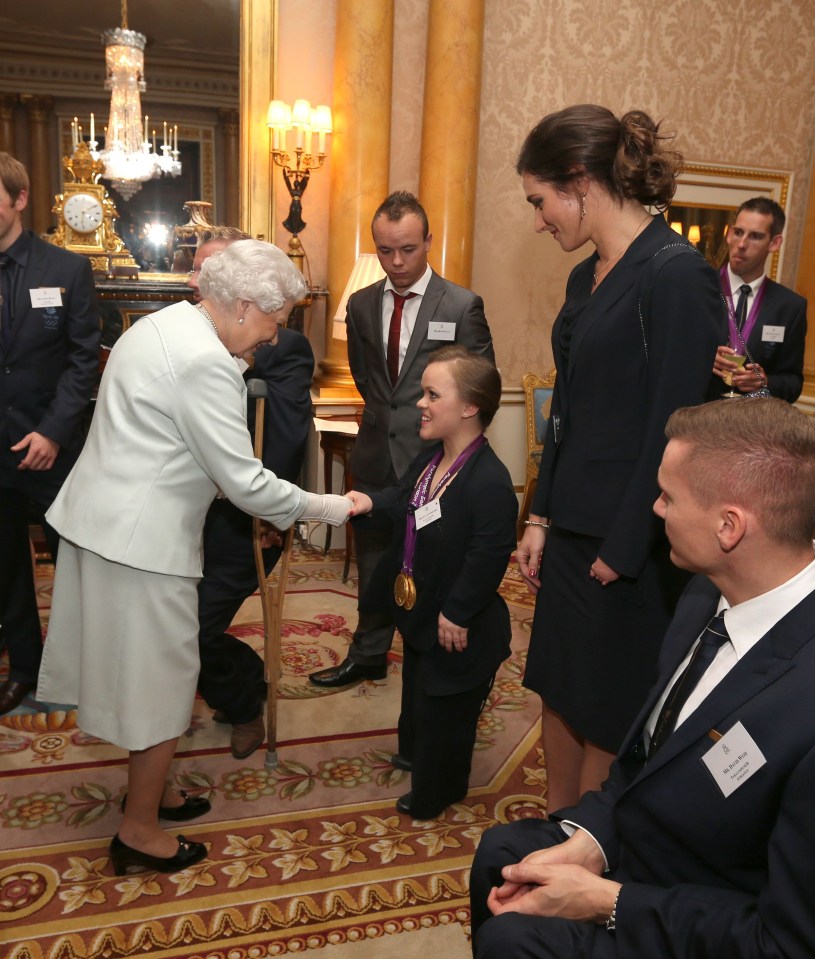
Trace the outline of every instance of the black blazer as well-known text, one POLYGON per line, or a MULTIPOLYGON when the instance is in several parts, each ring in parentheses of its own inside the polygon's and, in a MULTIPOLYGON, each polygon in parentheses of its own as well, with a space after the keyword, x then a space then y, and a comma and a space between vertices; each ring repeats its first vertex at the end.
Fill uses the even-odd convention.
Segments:
MULTIPOLYGON (((308 340, 301 332, 280 327, 276 346, 263 346, 255 352, 254 368, 245 372, 245 379, 260 378, 266 381, 268 392, 264 421, 263 464, 279 477, 294 483, 298 480, 312 423, 312 411, 310 389, 314 367, 314 355, 308 340)), ((247 419, 250 432, 254 440, 255 404, 250 398, 247 409, 247 419)))
POLYGON ((456 328, 455 341, 493 361, 494 357, 491 334, 484 314, 482 299, 470 291, 448 281, 433 273, 423 298, 397 384, 392 386, 387 368, 382 326, 382 306, 385 279, 357 292, 349 299, 346 318, 349 365, 357 388, 365 403, 359 432, 350 461, 352 476, 364 485, 383 485, 392 471, 400 478, 424 445, 419 437, 420 415, 416 405, 421 395, 421 379, 430 353, 449 343, 427 337, 430 321, 453 322, 456 328))
POLYGON ((482 446, 467 462, 441 496, 441 518, 418 531, 413 573, 417 590, 417 604, 411 612, 397 607, 393 599, 393 585, 402 565, 407 504, 420 473, 439 448, 438 443, 419 454, 400 484, 372 495, 374 514, 354 521, 394 525, 394 543, 381 563, 360 602, 360 610, 389 610, 405 642, 423 654, 421 668, 423 681, 429 695, 442 695, 468 690, 490 678, 510 652, 511 627, 507 605, 497 592, 515 545, 517 501, 509 474, 489 445, 482 446), (438 616, 440 611, 455 624, 468 629, 468 645, 463 652, 447 653, 438 642, 438 616))
POLYGON ((718 344, 725 341, 726 315, 715 271, 657 215, 595 292, 590 296, 596 254, 574 267, 567 284, 566 301, 552 329, 552 348, 558 373, 532 511, 571 531, 602 538, 599 556, 617 573, 636 578, 657 539, 663 535, 662 524, 651 511, 658 493, 657 472, 666 441, 663 430, 670 413, 679 407, 701 403, 705 397, 718 344), (564 348, 564 325, 572 321, 568 354, 564 348))
POLYGON ((634 759, 641 746, 642 730, 660 694, 716 609, 720 592, 705 578, 696 576, 683 595, 663 645, 659 678, 630 732, 601 790, 586 794, 576 806, 557 815, 587 829, 601 845, 609 860, 611 878, 623 883, 617 910, 617 956, 730 956, 742 959, 775 959, 810 956, 815 938, 815 814, 815 711, 812 707, 812 690, 815 685, 815 594, 811 593, 749 651, 678 728, 645 767, 634 759), (768 762, 725 798, 700 758, 713 746, 712 729, 724 735, 740 721, 768 762))
MULTIPOLYGON (((793 403, 798 399, 802 390, 805 341, 807 332, 806 299, 793 291, 767 278, 764 289, 764 295, 757 319, 747 340, 747 347, 756 362, 762 366, 767 376, 769 390, 772 395, 793 403), (764 326, 783 327, 784 337, 782 343, 762 340, 764 326)), ((722 381, 717 379, 720 387, 722 381)))
POLYGON ((0 337, 0 475, 3 471, 15 469, 26 453, 10 454, 8 449, 33 430, 60 444, 60 450, 52 470, 53 475, 65 478, 83 445, 82 419, 98 379, 100 333, 101 329, 90 262, 87 258, 47 243, 32 234, 27 266, 17 285, 9 344, 6 349, 0 337), (60 307, 32 308, 31 290, 41 287, 58 287, 62 290, 60 307))

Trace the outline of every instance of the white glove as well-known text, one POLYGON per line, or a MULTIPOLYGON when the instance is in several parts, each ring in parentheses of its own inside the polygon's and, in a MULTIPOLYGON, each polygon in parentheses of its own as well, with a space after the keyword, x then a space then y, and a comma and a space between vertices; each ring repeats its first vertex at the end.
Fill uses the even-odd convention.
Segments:
POLYGON ((335 494, 316 494, 304 491, 307 500, 305 509, 298 519, 324 522, 336 527, 341 526, 347 521, 352 504, 351 500, 344 496, 335 494))

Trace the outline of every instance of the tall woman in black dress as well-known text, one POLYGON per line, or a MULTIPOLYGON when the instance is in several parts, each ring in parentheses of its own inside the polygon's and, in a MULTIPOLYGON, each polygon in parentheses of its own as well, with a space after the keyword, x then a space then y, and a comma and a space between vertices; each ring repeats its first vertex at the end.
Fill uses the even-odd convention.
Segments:
POLYGON ((497 592, 514 547, 517 501, 508 471, 488 445, 484 432, 500 405, 501 377, 492 362, 456 344, 433 352, 422 377, 420 437, 433 442, 410 467, 399 485, 369 496, 355 492, 347 494, 355 503, 352 515, 358 516, 374 508, 374 515, 357 521, 394 524, 397 542, 379 566, 359 608, 390 610, 404 641, 403 688, 395 765, 411 770, 412 790, 396 802, 398 810, 420 819, 433 818, 466 795, 479 714, 500 663, 508 657, 511 629, 507 605, 497 592))
POLYGON ((550 234, 567 253, 592 243, 594 252, 574 268, 567 283, 566 300, 554 324, 551 338, 557 377, 535 499, 517 555, 521 572, 537 600, 524 684, 541 695, 550 810, 574 803, 584 791, 598 787, 654 676, 659 646, 684 579, 669 561, 664 531, 651 510, 658 493, 657 470, 665 443, 664 426, 673 409, 703 402, 724 319, 716 274, 703 258, 654 211, 664 210, 672 197, 681 157, 664 149, 658 126, 643 112, 629 112, 619 119, 602 106, 579 105, 546 116, 528 135, 516 163, 528 202, 535 208, 535 231, 550 234))

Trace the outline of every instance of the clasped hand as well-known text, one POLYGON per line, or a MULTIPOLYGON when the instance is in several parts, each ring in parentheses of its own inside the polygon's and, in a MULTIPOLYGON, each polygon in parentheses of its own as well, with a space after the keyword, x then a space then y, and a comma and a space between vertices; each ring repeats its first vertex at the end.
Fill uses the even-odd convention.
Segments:
POLYGON ((737 351, 728 346, 718 346, 713 369, 713 373, 722 379, 732 383, 734 388, 744 393, 756 391, 766 382, 766 373, 759 363, 749 363, 742 367, 733 362, 731 356, 738 355, 737 351))
POLYGON ((505 867, 502 872, 505 881, 501 886, 492 888, 486 903, 493 915, 514 912, 545 917, 557 917, 579 921, 605 922, 613 908, 620 886, 616 881, 601 878, 605 862, 593 838, 579 829, 572 837, 562 844, 532 853, 516 864, 505 867))

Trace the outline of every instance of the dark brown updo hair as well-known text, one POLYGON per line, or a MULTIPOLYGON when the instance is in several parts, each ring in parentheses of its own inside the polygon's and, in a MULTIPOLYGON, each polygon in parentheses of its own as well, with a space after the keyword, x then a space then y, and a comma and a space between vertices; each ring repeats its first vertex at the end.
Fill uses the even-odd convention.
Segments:
POLYGON ((467 404, 477 406, 480 425, 484 431, 489 425, 500 405, 502 385, 501 376, 495 365, 488 358, 472 352, 462 345, 455 344, 436 349, 428 358, 428 365, 445 361, 451 364, 451 373, 460 397, 467 404))
POLYGON ((575 178, 586 175, 598 182, 613 196, 622 201, 632 199, 661 210, 667 208, 676 190, 676 179, 682 164, 682 155, 662 148, 662 142, 672 139, 672 135, 660 135, 658 125, 643 111, 629 111, 620 120, 607 108, 592 104, 582 104, 569 107, 544 117, 527 136, 517 160, 516 171, 520 174, 527 173, 564 191, 575 178))

